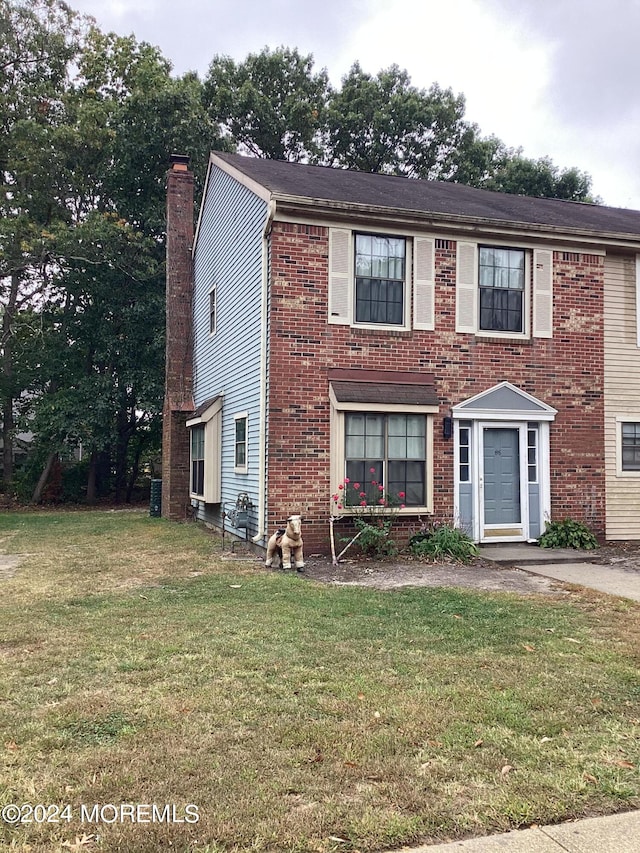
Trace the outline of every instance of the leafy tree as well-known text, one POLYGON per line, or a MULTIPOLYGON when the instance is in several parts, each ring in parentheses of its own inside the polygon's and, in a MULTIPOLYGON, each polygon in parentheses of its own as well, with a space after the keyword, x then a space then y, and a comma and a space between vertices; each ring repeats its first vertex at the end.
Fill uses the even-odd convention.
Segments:
POLYGON ((312 55, 304 56, 295 49, 281 47, 272 51, 267 47, 257 54, 249 54, 244 62, 237 63, 229 56, 215 56, 204 82, 204 100, 211 118, 235 147, 255 156, 295 161, 316 160, 321 154, 321 133, 324 128, 327 100, 330 89, 326 69, 314 74, 312 55))
POLYGON ((63 116, 61 101, 68 79, 68 66, 78 54, 82 20, 61 0, 31 0, 27 3, 0 1, 0 174, 2 190, 0 194, 0 302, 2 309, 0 396, 2 407, 4 481, 10 485, 13 477, 13 445, 15 430, 15 407, 28 381, 16 360, 16 341, 19 336, 24 347, 26 333, 31 327, 37 336, 37 325, 21 322, 47 299, 52 298, 49 246, 53 233, 68 221, 68 212, 56 189, 54 157, 63 116))
POLYGON ((373 76, 364 72, 356 62, 342 81, 342 88, 331 96, 329 108, 327 158, 332 164, 355 169, 421 178, 453 180, 458 176, 466 155, 477 141, 477 129, 464 119, 465 102, 462 95, 455 96, 451 89, 443 89, 434 83, 428 91, 412 85, 408 73, 395 65, 373 76))
POLYGON ((54 455, 66 445, 81 445, 90 460, 87 498, 92 501, 100 491, 100 467, 112 474, 116 501, 130 496, 141 454, 151 436, 158 438, 163 396, 164 366, 164 228, 165 178, 169 151, 195 149, 203 153, 216 143, 215 131, 202 108, 199 83, 192 74, 174 81, 169 65, 154 47, 92 28, 86 38, 75 79, 65 95, 66 135, 59 148, 61 182, 65 184, 67 207, 73 211, 71 225, 55 242, 56 269, 65 299, 57 324, 58 334, 49 340, 59 357, 47 359, 52 370, 35 405, 34 430, 54 455))
POLYGON ((598 201, 591 196, 591 178, 586 172, 582 172, 575 167, 562 169, 555 165, 549 157, 531 159, 523 157, 520 150, 504 152, 501 162, 497 162, 493 173, 480 183, 484 188, 502 192, 531 196, 590 202, 598 201))

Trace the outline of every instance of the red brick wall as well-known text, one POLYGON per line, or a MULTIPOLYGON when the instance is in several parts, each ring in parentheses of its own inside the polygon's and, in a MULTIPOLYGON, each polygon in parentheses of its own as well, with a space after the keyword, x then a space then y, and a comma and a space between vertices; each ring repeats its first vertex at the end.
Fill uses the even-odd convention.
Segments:
MULTIPOLYGON (((453 520, 453 441, 442 439, 441 418, 458 403, 506 379, 559 411, 551 430, 551 497, 554 518, 568 516, 583 520, 600 532, 604 529, 603 392, 603 257, 554 252, 554 338, 511 342, 455 332, 455 241, 439 240, 436 245, 436 331, 383 332, 327 324, 328 229, 318 226, 307 226, 275 222, 271 238, 271 293, 268 505, 270 529, 294 510, 304 514, 306 551, 327 551, 330 498, 329 408, 327 370, 333 367, 420 371, 434 375, 441 409, 434 428, 434 516, 440 520, 453 520), (274 471, 286 472, 276 479, 274 471)), ((417 525, 415 520, 399 525, 406 528, 417 525)))

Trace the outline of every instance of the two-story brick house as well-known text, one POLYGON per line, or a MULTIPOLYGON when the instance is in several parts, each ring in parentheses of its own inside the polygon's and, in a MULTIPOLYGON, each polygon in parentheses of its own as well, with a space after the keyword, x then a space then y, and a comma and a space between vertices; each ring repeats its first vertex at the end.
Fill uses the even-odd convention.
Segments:
POLYGON ((362 482, 374 479, 404 497, 397 522, 407 531, 432 518, 464 526, 476 541, 526 541, 538 537, 548 518, 573 517, 608 538, 640 538, 640 344, 636 287, 640 232, 640 212, 487 192, 454 184, 422 181, 213 153, 193 246, 192 275, 172 256, 189 250, 188 207, 180 193, 190 179, 182 161, 169 174, 169 262, 168 343, 168 387, 165 426, 165 515, 180 518, 189 502, 198 517, 220 525, 223 510, 241 494, 249 497, 247 535, 258 544, 293 511, 304 514, 306 550, 327 550, 331 497, 345 477, 362 482), (184 332, 183 306, 193 311, 193 340, 184 332), (192 345, 193 378, 180 367, 192 345), (183 237, 172 243, 176 221, 183 237))

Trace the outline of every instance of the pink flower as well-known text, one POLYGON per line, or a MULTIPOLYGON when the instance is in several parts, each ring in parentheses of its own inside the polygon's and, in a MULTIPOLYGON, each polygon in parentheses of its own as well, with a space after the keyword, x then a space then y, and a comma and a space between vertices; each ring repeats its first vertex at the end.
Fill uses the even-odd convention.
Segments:
POLYGON ((360 484, 356 482, 356 483, 353 484, 354 489, 358 490, 359 488, 360 490, 360 484))
POLYGON ((381 505, 386 505, 386 500, 383 498, 378 501, 378 503, 381 505))
POLYGON ((344 482, 346 484, 348 484, 350 481, 351 480, 347 477, 345 477, 344 482))
POLYGON ((404 509, 405 508, 405 504, 403 502, 400 506, 401 509, 404 509))
POLYGON ((340 484, 338 487, 339 490, 342 490, 344 488, 343 484, 340 484))
POLYGON ((401 499, 404 499, 406 495, 405 494, 405 493, 401 491, 401 492, 398 493, 398 497, 401 499))
POLYGON ((379 491, 383 491, 384 490, 384 486, 382 484, 378 485, 378 487, 379 491))
POLYGON ((340 504, 338 504, 337 507, 338 510, 342 510, 343 508, 344 507, 340 504))
POLYGON ((370 469, 370 473, 375 474, 375 468, 371 467, 370 469))
POLYGON ((366 493, 364 492, 360 492, 359 495, 362 498, 366 498, 366 493))
POLYGON ((360 506, 362 507, 366 507, 367 505, 366 501, 364 500, 360 502, 360 506))
POLYGON ((336 502, 338 501, 338 494, 334 494, 332 497, 333 501, 336 502))

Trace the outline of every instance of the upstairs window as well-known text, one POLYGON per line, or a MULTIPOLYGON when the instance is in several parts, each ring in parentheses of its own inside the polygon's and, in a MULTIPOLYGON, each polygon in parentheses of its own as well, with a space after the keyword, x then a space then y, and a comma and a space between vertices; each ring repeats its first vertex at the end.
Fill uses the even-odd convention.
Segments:
POLYGON ((355 319, 356 323, 392 325, 402 326, 405 321, 405 292, 406 242, 403 238, 358 234, 355 237, 355 319))
POLYGON ((523 250, 503 248, 479 247, 479 328, 484 331, 520 333, 524 332, 525 255, 523 250))

